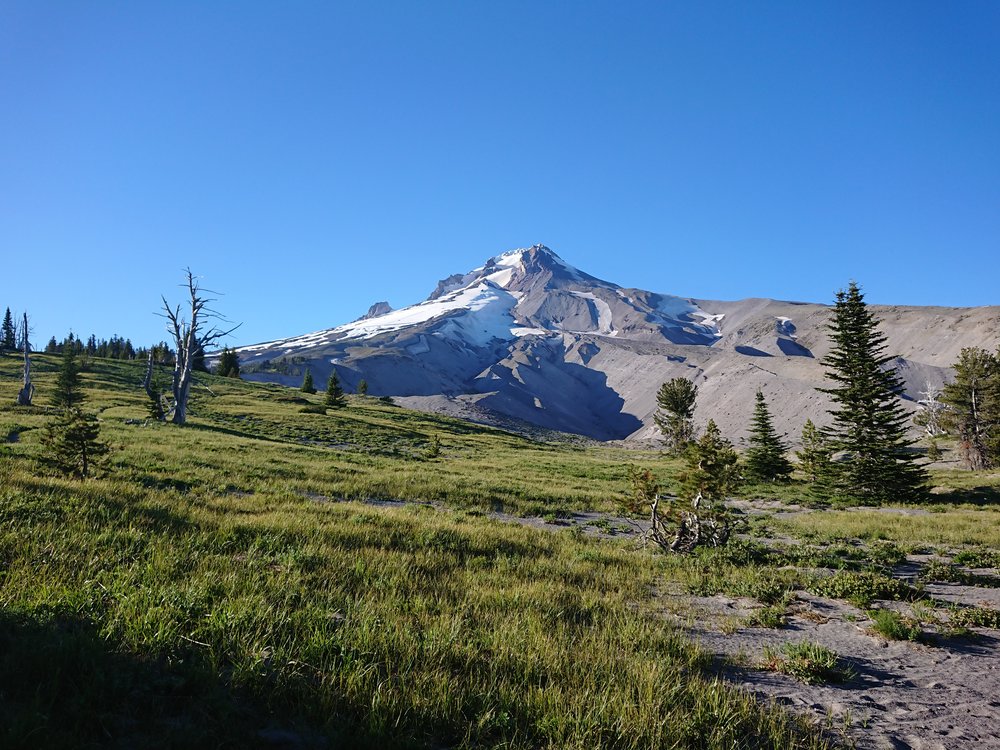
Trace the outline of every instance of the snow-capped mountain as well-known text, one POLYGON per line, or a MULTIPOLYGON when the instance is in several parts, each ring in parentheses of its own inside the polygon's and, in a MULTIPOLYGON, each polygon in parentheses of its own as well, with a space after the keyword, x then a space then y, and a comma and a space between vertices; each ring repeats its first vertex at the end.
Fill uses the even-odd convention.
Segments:
MULTIPOLYGON (((544 245, 498 254, 476 269, 444 278, 425 301, 395 311, 382 301, 354 322, 300 336, 237 349, 246 377, 298 384, 307 365, 318 383, 324 382, 333 366, 349 390, 364 378, 372 395, 391 395, 408 405, 513 426, 528 424, 606 439, 656 436, 651 417, 659 384, 678 375, 692 378, 700 386, 697 421, 713 418, 730 434, 741 435, 750 419, 753 392, 761 386, 772 403, 777 423, 794 437, 807 417, 824 422, 826 401, 815 389, 824 377, 817 359, 826 351, 825 323, 830 309, 821 305, 753 299, 736 302, 712 302, 619 287, 575 269, 544 245)), ((903 358, 897 364, 914 397, 928 382, 940 384, 962 346, 996 346, 1000 310, 993 308, 879 308, 891 343, 903 358)))

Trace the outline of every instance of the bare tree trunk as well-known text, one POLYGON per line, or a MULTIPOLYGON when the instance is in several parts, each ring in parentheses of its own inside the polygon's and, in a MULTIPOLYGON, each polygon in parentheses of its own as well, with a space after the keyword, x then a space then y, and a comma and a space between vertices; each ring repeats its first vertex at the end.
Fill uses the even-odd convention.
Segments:
POLYGON ((23 387, 19 392, 17 398, 17 404, 23 406, 30 406, 32 402, 34 387, 31 381, 30 368, 31 370, 28 320, 26 312, 24 313, 23 320, 23 352, 24 358, 23 381, 23 387))
POLYGON ((143 388, 151 400, 157 398, 157 394, 152 387, 152 381, 154 369, 153 354, 153 350, 151 346, 148 354, 147 365, 143 383, 143 388))
POLYGON ((186 424, 187 406, 193 375, 193 358, 198 351, 203 351, 211 344, 234 331, 239 325, 225 331, 210 326, 207 331, 202 330, 206 320, 222 320, 224 318, 206 305, 214 300, 203 297, 198 283, 190 269, 186 269, 186 285, 190 300, 189 319, 182 318, 180 305, 173 307, 163 298, 165 317, 168 321, 167 329, 175 339, 176 355, 172 386, 173 393, 172 422, 179 425, 186 424))

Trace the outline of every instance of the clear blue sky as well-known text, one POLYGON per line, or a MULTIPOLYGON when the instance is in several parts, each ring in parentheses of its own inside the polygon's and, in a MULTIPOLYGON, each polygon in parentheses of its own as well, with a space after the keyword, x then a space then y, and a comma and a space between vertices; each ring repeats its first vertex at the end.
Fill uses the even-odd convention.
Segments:
POLYGON ((380 298, 397 307, 423 299, 441 276, 469 269, 503 250, 543 242, 580 269, 618 283, 687 296, 722 299, 758 296, 825 302, 855 277, 873 302, 960 305, 1000 304, 1000 4, 993 2, 633 2, 54 2, 5 0, 0 9, 0 305, 30 312, 37 342, 68 332, 126 335, 139 345, 164 338, 156 310, 161 292, 180 300, 181 268, 188 265, 224 295, 217 307, 244 325, 231 342, 243 344, 329 327, 355 318, 380 298))

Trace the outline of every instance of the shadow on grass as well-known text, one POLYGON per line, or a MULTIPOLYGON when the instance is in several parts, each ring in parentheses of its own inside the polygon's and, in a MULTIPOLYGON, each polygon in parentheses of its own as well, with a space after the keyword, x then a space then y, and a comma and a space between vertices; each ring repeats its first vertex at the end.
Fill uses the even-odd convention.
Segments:
POLYGON ((32 613, 0 610, 0 746, 7 748, 124 747, 191 748, 226 748, 249 747, 294 748, 382 747, 395 745, 391 738, 341 731, 331 719, 322 728, 290 710, 270 710, 260 701, 241 694, 214 671, 195 645, 186 653, 172 653, 169 658, 137 656, 118 649, 102 637, 93 623, 69 613, 45 611, 32 613))
POLYGON ((926 503, 952 504, 958 505, 967 504, 984 506, 995 505, 1000 505, 1000 486, 981 486, 969 488, 950 488, 945 491, 941 491, 927 494, 926 503))

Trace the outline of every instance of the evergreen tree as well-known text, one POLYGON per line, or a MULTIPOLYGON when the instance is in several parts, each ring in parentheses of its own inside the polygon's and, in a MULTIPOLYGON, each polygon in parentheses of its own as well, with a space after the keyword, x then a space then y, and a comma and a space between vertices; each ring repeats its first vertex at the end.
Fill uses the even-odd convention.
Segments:
POLYGON ((1000 352, 996 355, 979 348, 964 348, 955 367, 955 380, 945 386, 941 398, 946 407, 943 422, 949 430, 957 435, 963 461, 967 468, 974 470, 990 468, 1000 462, 1000 352))
POLYGON ((42 438, 43 443, 48 450, 53 463, 65 474, 83 479, 91 475, 95 467, 99 466, 101 458, 110 452, 110 447, 99 439, 100 426, 96 416, 85 413, 79 408, 67 408, 52 424, 51 422, 42 438))
POLYGON ((310 369, 306 368, 302 383, 300 390, 303 392, 312 394, 316 393, 316 389, 314 385, 310 369))
POLYGON ((52 399, 53 406, 64 409, 72 409, 82 402, 84 398, 80 382, 80 368, 76 358, 77 351, 73 345, 66 345, 63 349, 61 366, 57 377, 55 390, 52 399))
POLYGON ((345 405, 346 401, 343 390, 339 382, 339 378, 335 369, 333 369, 328 380, 326 393, 325 404, 329 407, 341 407, 345 405))
POLYGON ((147 394, 148 399, 147 404, 147 412, 149 417, 157 421, 164 421, 166 415, 164 411, 162 399, 162 393, 158 388, 151 387, 147 394))
POLYGON ((775 432, 765 398, 759 389, 756 394, 756 402, 754 414, 751 423, 751 432, 749 440, 749 447, 746 453, 745 462, 747 479, 760 482, 774 482, 787 481, 792 469, 790 462, 784 457, 787 447, 775 432))
POLYGON ((692 420, 698 388, 690 380, 678 377, 662 384, 656 396, 658 409, 654 416, 654 420, 664 437, 664 441, 668 450, 676 454, 682 453, 693 437, 694 429, 692 420))
POLYGON ((801 434, 802 450, 795 453, 799 461, 799 466, 809 482, 815 483, 820 481, 821 477, 825 476, 830 462, 830 450, 820 430, 813 424, 811 420, 807 419, 801 434))
POLYGON ((218 365, 216 370, 216 374, 223 377, 240 378, 239 361, 238 356, 236 351, 225 347, 221 353, 218 365))
POLYGON ((55 354, 60 352, 60 348, 58 343, 55 337, 51 337, 44 350, 44 353, 49 354, 55 354))
POLYGON ((361 379, 358 384, 357 391, 359 395, 363 396, 367 395, 368 391, 368 385, 367 380, 361 379))
POLYGON ((701 438, 690 443, 685 454, 687 470, 682 477, 682 492, 685 497, 695 498, 700 495, 704 502, 721 502, 738 481, 738 456, 730 441, 723 437, 714 420, 710 420, 701 438))
POLYGON ((885 354, 886 337, 878 330, 877 321, 867 307, 859 287, 852 281, 847 291, 838 292, 830 323, 831 351, 822 362, 834 387, 819 390, 829 395, 833 402, 831 427, 825 432, 832 450, 846 452, 846 460, 830 464, 829 489, 832 496, 841 500, 853 500, 868 504, 913 501, 925 491, 926 471, 914 462, 918 455, 909 449, 914 443, 906 437, 907 415, 900 402, 903 384, 890 365, 894 357, 885 354))
POLYGON ((6 310, 0 330, 0 350, 5 351, 15 351, 17 347, 16 330, 9 306, 6 310))

